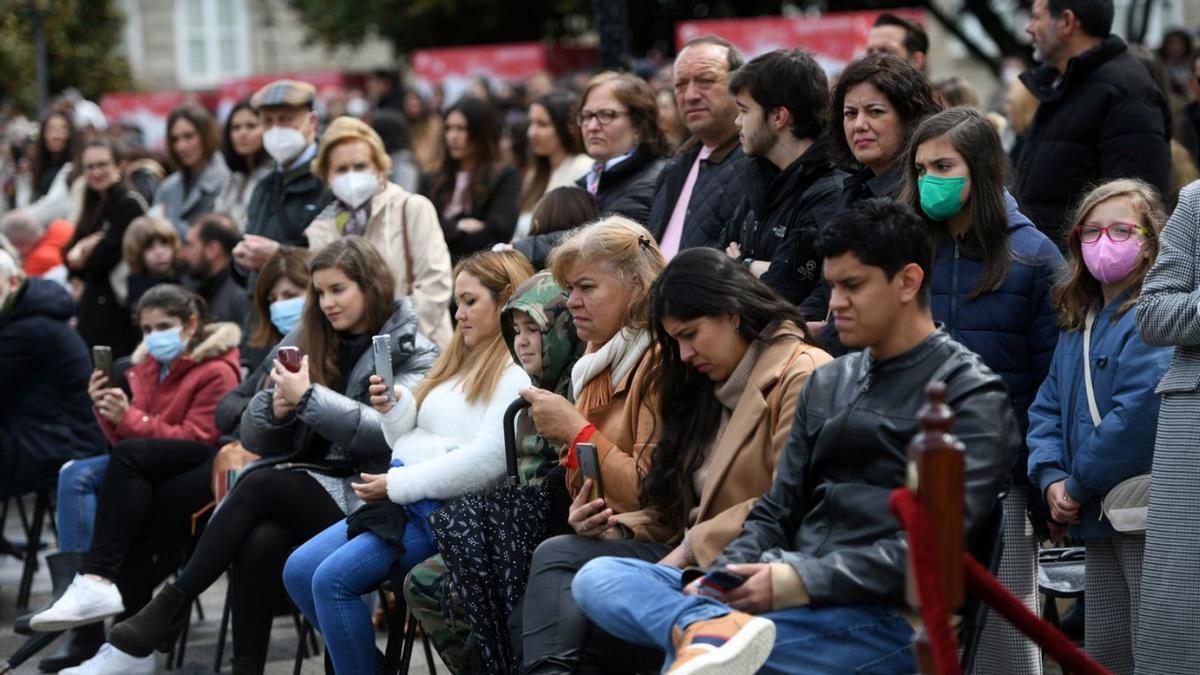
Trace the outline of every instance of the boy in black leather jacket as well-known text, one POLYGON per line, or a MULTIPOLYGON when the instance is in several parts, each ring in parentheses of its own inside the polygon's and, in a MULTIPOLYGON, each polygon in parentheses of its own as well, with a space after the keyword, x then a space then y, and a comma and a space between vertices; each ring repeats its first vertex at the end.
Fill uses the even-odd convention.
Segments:
POLYGON ((709 584, 683 583, 683 570, 629 559, 603 558, 587 564, 575 578, 572 589, 578 604, 598 626, 626 641, 663 648, 671 662, 668 673, 845 672, 869 666, 871 672, 915 672, 911 648, 913 632, 904 597, 907 540, 888 506, 890 491, 906 483, 906 445, 918 430, 918 414, 928 382, 943 381, 947 388, 946 402, 957 418, 952 431, 966 447, 965 508, 968 538, 973 537, 993 509, 1021 442, 1004 384, 981 360, 934 325, 928 304, 928 281, 933 252, 925 227, 909 207, 885 200, 867 200, 836 216, 818 241, 832 293, 830 307, 843 344, 862 349, 816 370, 803 390, 774 484, 749 513, 741 534, 727 548, 713 568, 733 575, 724 583, 737 586, 723 592, 709 584))

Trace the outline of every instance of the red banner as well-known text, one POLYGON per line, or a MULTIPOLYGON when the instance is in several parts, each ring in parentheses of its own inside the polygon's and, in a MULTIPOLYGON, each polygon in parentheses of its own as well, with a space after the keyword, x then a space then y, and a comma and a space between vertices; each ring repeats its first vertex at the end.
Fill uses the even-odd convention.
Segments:
MULTIPOLYGON (((677 49, 690 40, 703 35, 718 35, 730 41, 750 58, 775 49, 804 49, 810 51, 827 72, 836 73, 851 61, 864 55, 868 34, 880 11, 863 11, 859 12, 838 12, 815 16, 783 17, 767 17, 743 19, 722 19, 680 22, 676 27, 677 49)), ((899 9, 890 12, 925 25, 925 12, 919 9, 899 9)))

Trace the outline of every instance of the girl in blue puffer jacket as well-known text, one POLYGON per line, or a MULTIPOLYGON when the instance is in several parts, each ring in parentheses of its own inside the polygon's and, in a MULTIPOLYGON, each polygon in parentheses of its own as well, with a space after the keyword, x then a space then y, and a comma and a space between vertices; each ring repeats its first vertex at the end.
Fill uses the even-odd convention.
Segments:
POLYGON ((1069 526, 1071 535, 1085 540, 1087 603, 1085 619, 1085 648, 1113 673, 1131 673, 1145 531, 1117 531, 1102 512, 1101 501, 1118 482, 1150 472, 1159 408, 1155 387, 1168 368, 1172 348, 1147 346, 1137 331, 1134 311, 1144 278, 1159 251, 1158 239, 1165 217, 1155 190, 1140 180, 1122 179, 1103 184, 1086 196, 1078 207, 1068 239, 1069 269, 1053 295, 1062 331, 1049 372, 1030 411, 1028 477, 1045 497, 1055 522, 1069 526), (1090 366, 1091 391, 1089 395, 1084 364, 1085 355, 1090 366))
MULTIPOLYGON (((932 316, 952 337, 979 355, 985 364, 1005 380, 1022 434, 1027 430, 1027 412, 1041 381, 1045 378, 1057 339, 1056 317, 1050 301, 1050 289, 1062 259, 1057 247, 1017 210, 1016 203, 1004 188, 1006 159, 998 133, 981 113, 967 108, 954 108, 930 116, 918 126, 901 164, 904 172, 899 199, 925 216, 937 250, 930 282, 932 316)), ((1004 548, 998 576, 1032 610, 1036 611, 1036 540, 1026 518, 1027 505, 1039 502, 1025 479, 1023 456, 1014 467, 1013 484, 1004 503, 1004 548)), ((975 670, 981 675, 993 673, 1041 675, 1041 656, 1035 645, 999 618, 987 621, 975 670)))

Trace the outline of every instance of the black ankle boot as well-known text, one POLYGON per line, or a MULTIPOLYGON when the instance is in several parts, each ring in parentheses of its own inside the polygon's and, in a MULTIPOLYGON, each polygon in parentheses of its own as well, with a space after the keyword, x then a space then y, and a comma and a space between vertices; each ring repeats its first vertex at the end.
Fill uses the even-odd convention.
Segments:
POLYGON ((58 650, 40 662, 38 667, 40 671, 52 673, 68 668, 76 666, 95 655, 105 640, 105 632, 104 623, 100 622, 77 627, 66 632, 66 636, 58 650))
POLYGON ((262 675, 264 667, 262 661, 253 657, 233 657, 230 662, 231 670, 232 675, 262 675))
POLYGON ((135 615, 113 626, 110 632, 109 641, 115 648, 137 657, 143 657, 151 655, 155 649, 170 641, 186 621, 190 600, 181 590, 168 583, 150 602, 135 615))
POLYGON ((17 633, 23 635, 33 635, 29 623, 31 617, 49 607, 63 595, 82 566, 85 553, 79 552, 67 552, 48 555, 46 561, 52 584, 52 596, 49 602, 42 608, 22 615, 15 620, 13 630, 17 633))

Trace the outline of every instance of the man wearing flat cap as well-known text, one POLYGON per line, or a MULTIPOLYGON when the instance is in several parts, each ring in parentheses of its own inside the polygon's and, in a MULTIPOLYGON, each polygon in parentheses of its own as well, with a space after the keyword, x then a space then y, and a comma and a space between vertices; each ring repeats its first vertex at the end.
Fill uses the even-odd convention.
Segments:
POLYGON ((264 129, 263 147, 276 163, 276 169, 256 186, 248 206, 244 240, 234 249, 235 261, 240 270, 247 273, 248 288, 252 288, 257 272, 280 245, 307 246, 303 232, 314 218, 333 198, 322 181, 310 172, 310 163, 317 153, 316 132, 318 117, 313 110, 316 89, 309 83, 292 80, 278 80, 265 86, 252 96, 250 104, 258 113, 264 129))

